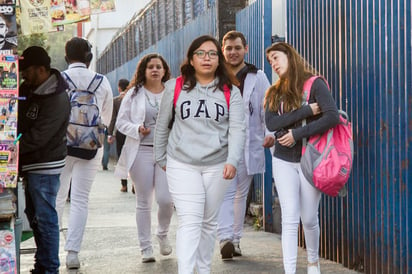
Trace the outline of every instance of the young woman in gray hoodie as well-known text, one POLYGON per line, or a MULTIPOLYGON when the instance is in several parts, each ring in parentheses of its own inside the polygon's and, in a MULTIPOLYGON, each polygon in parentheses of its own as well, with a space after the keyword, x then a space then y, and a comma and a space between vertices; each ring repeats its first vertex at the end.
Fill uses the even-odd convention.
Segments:
POLYGON ((155 160, 166 171, 169 188, 177 212, 179 227, 177 233, 176 246, 179 273, 194 273, 194 268, 199 273, 210 273, 211 262, 216 237, 215 233, 218 213, 226 190, 236 173, 237 166, 242 156, 245 139, 245 129, 243 101, 238 88, 234 84, 238 80, 226 69, 221 48, 217 40, 210 36, 202 36, 195 39, 189 47, 187 54, 187 59, 181 67, 183 86, 178 98, 174 101, 176 80, 171 80, 166 83, 165 90, 161 103, 156 125, 154 145, 155 149, 155 160), (230 99, 224 95, 223 89, 230 89, 230 99), (170 122, 174 119, 173 125, 169 127, 170 122))

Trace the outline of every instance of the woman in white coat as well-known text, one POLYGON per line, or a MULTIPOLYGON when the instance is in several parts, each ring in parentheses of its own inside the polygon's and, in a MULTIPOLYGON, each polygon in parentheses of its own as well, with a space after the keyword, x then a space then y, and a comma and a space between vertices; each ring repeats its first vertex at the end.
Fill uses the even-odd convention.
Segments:
POLYGON ((167 183, 165 171, 154 162, 153 151, 153 144, 154 132, 161 99, 164 89, 164 82, 170 78, 170 70, 164 58, 157 54, 148 54, 141 59, 137 66, 136 72, 129 87, 130 87, 121 104, 116 122, 116 126, 119 131, 127 136, 114 174, 121 178, 126 178, 129 174, 135 186, 136 204, 136 219, 139 241, 142 257, 142 262, 155 262, 151 238, 151 210, 154 191, 158 208, 158 225, 156 236, 160 246, 160 254, 169 255, 172 251, 167 235, 173 210, 173 206, 167 183))

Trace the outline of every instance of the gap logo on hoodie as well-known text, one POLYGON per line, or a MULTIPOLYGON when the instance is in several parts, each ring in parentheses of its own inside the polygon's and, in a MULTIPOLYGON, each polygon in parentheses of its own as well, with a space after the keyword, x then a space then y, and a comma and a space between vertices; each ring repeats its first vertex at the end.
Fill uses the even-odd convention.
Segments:
POLYGON ((214 102, 212 106, 208 106, 205 99, 199 99, 197 106, 192 105, 192 101, 188 100, 182 102, 180 106, 181 118, 183 121, 191 117, 196 118, 201 118, 212 119, 219 123, 220 118, 225 116, 225 107, 218 103, 214 102))

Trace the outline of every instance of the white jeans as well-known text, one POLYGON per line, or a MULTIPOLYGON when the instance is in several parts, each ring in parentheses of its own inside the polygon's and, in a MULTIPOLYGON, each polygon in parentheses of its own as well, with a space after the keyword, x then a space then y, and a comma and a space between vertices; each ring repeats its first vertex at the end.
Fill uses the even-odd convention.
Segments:
POLYGON ((219 241, 228 240, 232 241, 234 243, 239 243, 242 236, 243 229, 246 210, 246 202, 251 182, 252 182, 253 176, 247 174, 247 170, 244 161, 241 161, 238 166, 236 175, 225 194, 223 202, 219 212, 217 233, 219 241))
POLYGON ((218 213, 225 193, 232 180, 223 180, 223 171, 224 163, 208 166, 196 166, 182 163, 168 157, 166 170, 169 188, 171 194, 175 205, 178 218, 178 227, 176 239, 176 247, 178 262, 178 270, 179 274, 189 274, 194 273, 194 268, 196 268, 198 274, 208 274, 211 270, 211 264, 216 237, 216 230, 218 213))
POLYGON ((296 271, 298 228, 300 218, 302 221, 305 238, 308 260, 309 263, 317 262, 319 259, 319 241, 320 233, 318 215, 319 204, 322 193, 312 186, 305 178, 303 174, 299 163, 289 162, 273 157, 273 172, 280 203, 282 216, 282 245, 284 269, 286 274, 297 272, 296 271))
POLYGON ((157 235, 162 236, 167 236, 172 215, 173 215, 173 205, 171 196, 169 192, 165 171, 158 165, 154 162, 153 147, 145 146, 141 145, 135 160, 129 172, 131 178, 135 186, 136 204, 136 221, 138 233, 139 244, 142 251, 148 248, 152 247, 151 236, 151 213, 153 198, 153 192, 155 192, 156 201, 158 205, 158 222, 157 235))
POLYGON ((89 194, 98 169, 100 167, 103 150, 99 149, 95 157, 90 160, 86 160, 70 156, 66 156, 66 164, 60 176, 61 185, 56 200, 56 208, 58 215, 60 228, 62 228, 62 218, 70 185, 71 183, 70 208, 69 219, 65 250, 79 252, 80 250, 88 215, 88 210, 89 194))

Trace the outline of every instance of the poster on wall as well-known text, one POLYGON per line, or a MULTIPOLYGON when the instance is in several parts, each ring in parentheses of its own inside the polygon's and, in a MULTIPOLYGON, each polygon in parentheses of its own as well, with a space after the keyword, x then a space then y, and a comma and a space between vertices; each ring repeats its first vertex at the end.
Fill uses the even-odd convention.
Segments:
POLYGON ((0 54, 0 188, 16 187, 17 183, 18 161, 18 145, 17 126, 18 88, 18 63, 16 55, 8 55, 0 54))
POLYGON ((57 27, 55 26, 70 24, 80 22, 89 21, 91 12, 90 5, 90 0, 51 0, 50 6, 50 10, 52 26, 57 27))
POLYGON ((20 0, 20 13, 18 17, 20 21, 21 30, 23 35, 29 35, 35 33, 43 33, 48 32, 53 30, 52 28, 50 16, 50 1, 46 0, 20 0))
POLYGON ((16 18, 15 5, 9 4, 0 4, 0 50, 9 50, 13 52, 17 52, 17 35, 16 18))
POLYGON ((96 14, 108 12, 114 12, 115 10, 115 0, 90 0, 91 9, 91 13, 94 14, 96 14))

